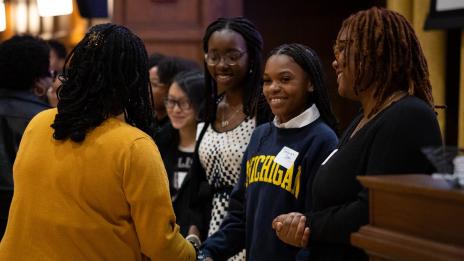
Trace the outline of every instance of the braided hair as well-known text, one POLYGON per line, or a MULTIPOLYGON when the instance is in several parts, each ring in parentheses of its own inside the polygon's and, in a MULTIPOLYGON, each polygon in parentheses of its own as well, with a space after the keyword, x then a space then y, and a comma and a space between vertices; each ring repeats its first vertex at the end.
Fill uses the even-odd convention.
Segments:
MULTIPOLYGON (((220 18, 213 22, 207 27, 203 40, 203 49, 206 54, 208 51, 208 41, 213 33, 225 29, 229 29, 241 35, 245 39, 249 59, 248 61, 250 72, 246 75, 245 84, 243 88, 243 110, 246 116, 255 116, 259 107, 266 106, 264 98, 262 94, 262 71, 263 67, 262 54, 263 40, 261 35, 257 30, 254 24, 246 18, 240 17, 234 17, 232 18, 220 18)), ((206 121, 212 122, 216 119, 217 101, 218 97, 216 84, 208 70, 205 62, 204 64, 205 68, 206 100, 206 121)))
POLYGON ((315 51, 308 47, 301 44, 293 43, 289 44, 283 44, 271 50, 269 57, 273 55, 286 55, 292 58, 307 74, 314 87, 314 90, 308 97, 307 105, 315 103, 321 115, 321 117, 337 134, 338 130, 338 124, 335 116, 332 110, 325 81, 325 78, 320 60, 315 51))
POLYGON ((109 117, 124 114, 126 122, 140 129, 146 133, 152 136, 154 123, 148 73, 147 68, 147 54, 142 40, 125 27, 108 23, 97 25, 91 28, 72 51, 66 60, 67 68, 62 78, 63 83, 58 93, 58 113, 52 126, 55 130, 53 135, 55 139, 60 140, 70 139, 75 142, 82 142, 85 138, 87 132, 98 126, 109 117))
POLYGON ((336 57, 341 51, 340 36, 346 31, 348 40, 345 47, 345 66, 350 63, 350 52, 354 52, 355 75, 354 84, 354 90, 356 94, 370 88, 374 89, 374 98, 378 99, 370 115, 375 114, 390 95, 397 91, 402 90, 423 100, 432 107, 434 106, 428 68, 426 60, 417 37, 410 23, 400 13, 381 8, 374 7, 367 10, 361 11, 352 15, 343 22, 342 27, 338 35, 334 50, 336 57))

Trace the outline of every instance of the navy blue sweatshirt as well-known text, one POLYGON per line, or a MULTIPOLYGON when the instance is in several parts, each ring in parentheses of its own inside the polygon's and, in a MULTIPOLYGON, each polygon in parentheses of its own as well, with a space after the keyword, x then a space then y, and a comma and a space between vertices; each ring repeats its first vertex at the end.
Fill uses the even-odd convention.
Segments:
POLYGON ((277 215, 296 211, 304 213, 311 209, 311 201, 307 189, 311 187, 312 178, 322 162, 336 146, 338 141, 335 133, 320 118, 301 128, 278 128, 272 123, 264 124, 255 129, 243 158, 240 178, 231 195, 229 211, 219 230, 205 241, 202 247, 203 253, 216 261, 225 260, 246 247, 247 260, 295 260, 300 249, 286 244, 278 239, 272 227, 272 221, 277 215), (281 164, 275 162, 276 157, 286 146, 299 154, 288 169, 283 166, 288 160, 281 164))

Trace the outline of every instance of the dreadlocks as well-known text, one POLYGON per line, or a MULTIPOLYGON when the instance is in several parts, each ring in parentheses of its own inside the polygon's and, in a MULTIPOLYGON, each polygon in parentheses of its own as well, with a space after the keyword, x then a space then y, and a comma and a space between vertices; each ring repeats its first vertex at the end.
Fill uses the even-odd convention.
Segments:
MULTIPOLYGON (((261 91, 263 61, 262 60, 262 50, 263 42, 261 34, 257 30, 253 23, 245 18, 241 17, 236 17, 232 18, 219 18, 207 27, 203 40, 203 49, 206 54, 208 51, 208 42, 212 34, 217 31, 228 29, 238 33, 243 37, 246 43, 247 51, 249 59, 249 68, 251 73, 247 74, 245 81, 246 86, 243 87, 243 111, 248 116, 253 116, 257 113, 257 109, 262 106, 266 106, 264 98, 261 91)), ((206 102, 206 120, 212 122, 214 121, 217 107, 217 87, 215 82, 207 69, 206 62, 205 65, 206 102)))
POLYGON ((269 56, 276 55, 286 55, 290 57, 306 72, 315 88, 313 92, 308 97, 307 105, 315 103, 321 115, 321 117, 336 133, 338 130, 338 124, 331 107, 322 67, 320 60, 315 51, 308 47, 301 44, 291 43, 293 44, 283 44, 274 49, 270 52, 269 56))
POLYGON ((126 122, 151 135, 154 122, 152 108, 147 67, 147 54, 142 41, 125 27, 112 24, 103 24, 92 27, 85 36, 72 51, 65 62, 70 65, 63 76, 63 84, 59 91, 58 113, 52 126, 55 130, 54 138, 58 140, 64 140, 68 138, 76 142, 84 141, 87 131, 99 126, 106 118, 124 113, 126 122))
POLYGON ((343 32, 347 33, 347 40, 345 50, 345 67, 349 62, 350 52, 354 52, 355 75, 354 90, 356 94, 370 88, 374 89, 374 96, 378 100, 370 114, 376 113, 391 94, 401 89, 423 100, 432 107, 434 106, 427 63, 419 42, 411 25, 403 16, 396 12, 380 8, 374 7, 357 13, 344 20, 334 48, 335 55, 339 55, 341 51, 340 37, 343 32))

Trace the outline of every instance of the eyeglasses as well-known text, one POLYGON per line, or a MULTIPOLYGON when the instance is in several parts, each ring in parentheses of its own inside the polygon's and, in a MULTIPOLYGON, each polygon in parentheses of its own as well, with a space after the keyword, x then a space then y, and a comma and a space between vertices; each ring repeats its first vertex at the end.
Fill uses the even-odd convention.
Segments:
POLYGON ((173 108, 177 105, 181 110, 188 110, 191 108, 191 104, 190 101, 183 99, 185 100, 178 100, 166 98, 164 101, 165 105, 167 109, 175 109, 173 108))
POLYGON ((234 50, 228 52, 223 55, 222 55, 217 52, 209 52, 205 54, 205 60, 207 64, 207 65, 214 66, 218 64, 221 60, 221 58, 223 59, 225 64, 232 66, 236 65, 246 52, 243 52, 238 50, 234 50))

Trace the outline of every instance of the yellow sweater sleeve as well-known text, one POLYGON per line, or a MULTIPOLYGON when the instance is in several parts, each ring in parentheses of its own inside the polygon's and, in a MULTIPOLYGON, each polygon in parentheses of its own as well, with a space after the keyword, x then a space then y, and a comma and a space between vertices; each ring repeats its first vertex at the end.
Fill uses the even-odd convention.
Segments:
POLYGON ((182 236, 179 231, 179 226, 175 223, 176 221, 170 198, 167 175, 159 153, 153 141, 148 138, 142 138, 135 141, 128 154, 125 164, 125 170, 123 174, 123 187, 127 201, 130 205, 131 210, 131 214, 140 243, 142 253, 153 260, 196 260, 195 250, 192 245, 186 240, 182 236))

